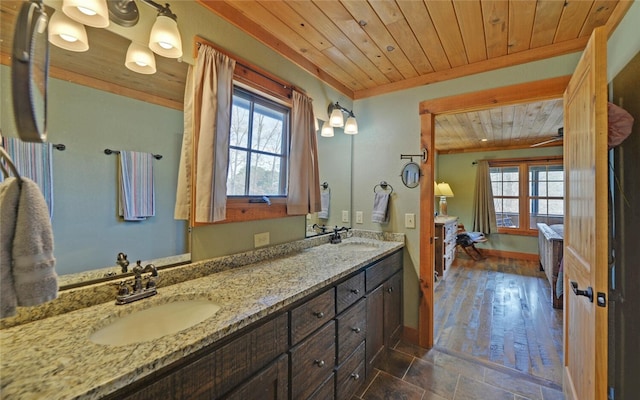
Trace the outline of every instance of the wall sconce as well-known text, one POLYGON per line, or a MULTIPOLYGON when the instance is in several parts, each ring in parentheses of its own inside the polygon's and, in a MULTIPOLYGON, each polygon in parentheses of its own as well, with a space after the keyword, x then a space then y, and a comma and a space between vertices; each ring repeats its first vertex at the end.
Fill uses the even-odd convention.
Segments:
POLYGON ((330 104, 328 108, 329 120, 329 125, 332 127, 344 127, 344 134, 358 134, 358 129, 357 122, 352 110, 349 110, 341 106, 337 102, 334 104, 330 104), (343 112, 348 115, 347 119, 345 124, 343 112))
POLYGON ((434 196, 440 196, 439 211, 439 215, 447 216, 447 202, 446 197, 454 197, 454 193, 453 193, 449 184, 444 182, 437 184, 436 185, 434 181, 434 196))
MULTIPOLYGON (((49 41, 53 44, 64 49, 74 51, 86 51, 89 47, 84 25, 102 28, 107 27, 110 21, 124 27, 132 27, 138 22, 139 14, 135 0, 64 0, 62 7, 63 14, 56 12, 52 17, 49 27, 49 41)), ((154 53, 169 58, 179 58, 183 55, 181 37, 177 24, 177 16, 171 12, 169 3, 162 5, 150 0, 139 0, 155 9, 158 13, 150 33, 148 46, 152 53, 139 44, 129 46, 124 66, 135 72, 146 74, 156 73, 154 53)))

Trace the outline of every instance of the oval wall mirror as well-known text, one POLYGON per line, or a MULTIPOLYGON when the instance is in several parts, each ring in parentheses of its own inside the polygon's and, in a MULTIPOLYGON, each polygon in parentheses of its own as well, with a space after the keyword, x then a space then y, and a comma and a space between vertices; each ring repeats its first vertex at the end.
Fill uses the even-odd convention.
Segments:
POLYGON ((404 185, 409 188, 414 188, 418 186, 420 177, 421 176, 420 167, 417 163, 413 162, 408 162, 403 168, 401 174, 401 178, 404 185))
POLYGON ((14 35, 12 69, 12 89, 14 114, 18 134, 23 141, 32 142, 46 142, 47 87, 49 58, 48 27, 48 19, 42 1, 33 0, 22 5, 16 22, 14 35))

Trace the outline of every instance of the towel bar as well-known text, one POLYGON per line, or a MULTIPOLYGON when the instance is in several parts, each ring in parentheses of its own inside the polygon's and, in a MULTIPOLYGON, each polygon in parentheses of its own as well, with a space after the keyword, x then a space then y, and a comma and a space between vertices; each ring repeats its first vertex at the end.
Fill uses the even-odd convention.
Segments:
MULTIPOLYGON (((108 148, 104 150, 105 155, 118 154, 121 152, 119 150, 115 150, 109 149, 108 148)), ((159 160, 163 158, 163 156, 159 154, 152 154, 152 155, 155 159, 159 160)))

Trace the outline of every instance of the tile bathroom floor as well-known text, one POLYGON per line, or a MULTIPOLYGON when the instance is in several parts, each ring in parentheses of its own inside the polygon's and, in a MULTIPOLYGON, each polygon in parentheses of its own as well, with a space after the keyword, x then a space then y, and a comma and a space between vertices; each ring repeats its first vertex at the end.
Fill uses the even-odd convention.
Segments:
POLYGON ((552 309, 550 302, 550 288, 543 272, 538 271, 537 263, 501 258, 490 258, 477 262, 460 254, 453 267, 437 285, 435 291, 436 306, 434 347, 428 350, 400 341, 385 353, 383 360, 352 399, 372 400, 377 399, 436 400, 502 400, 563 400, 561 383, 562 355, 562 311, 552 309))

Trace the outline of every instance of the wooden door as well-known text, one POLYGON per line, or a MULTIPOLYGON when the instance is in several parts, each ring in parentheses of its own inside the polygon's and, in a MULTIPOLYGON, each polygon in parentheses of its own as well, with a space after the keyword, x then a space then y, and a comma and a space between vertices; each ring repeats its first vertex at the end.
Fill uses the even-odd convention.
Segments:
POLYGON ((606 71, 606 31, 602 28, 597 28, 592 35, 564 94, 564 136, 565 188, 564 273, 564 356, 563 385, 566 399, 586 400, 607 398, 607 304, 599 301, 599 293, 605 295, 608 289, 607 276, 607 251, 608 247, 607 224, 607 94, 606 71), (592 289, 593 301, 580 293, 592 289), (577 295, 571 287, 576 284, 578 289, 577 295))

